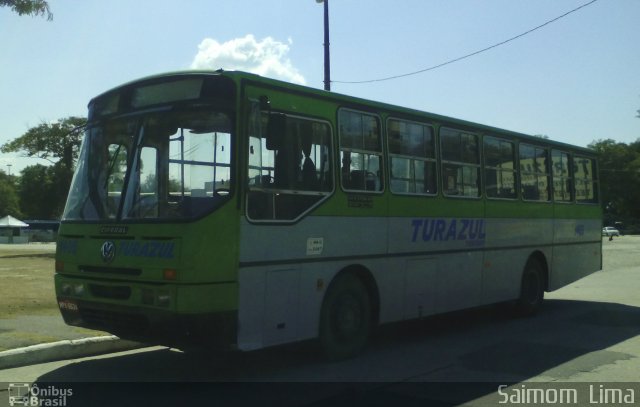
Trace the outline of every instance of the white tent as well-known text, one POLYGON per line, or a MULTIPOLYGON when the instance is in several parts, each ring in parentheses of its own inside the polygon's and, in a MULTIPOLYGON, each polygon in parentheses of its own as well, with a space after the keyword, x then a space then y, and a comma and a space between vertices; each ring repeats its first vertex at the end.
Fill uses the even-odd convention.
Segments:
POLYGON ((29 225, 9 215, 6 216, 0 219, 0 228, 4 228, 7 227, 11 228, 20 227, 28 227, 29 225))
POLYGON ((8 215, 0 219, 0 243, 28 243, 28 236, 21 236, 19 231, 15 231, 13 230, 30 226, 28 224, 8 215))

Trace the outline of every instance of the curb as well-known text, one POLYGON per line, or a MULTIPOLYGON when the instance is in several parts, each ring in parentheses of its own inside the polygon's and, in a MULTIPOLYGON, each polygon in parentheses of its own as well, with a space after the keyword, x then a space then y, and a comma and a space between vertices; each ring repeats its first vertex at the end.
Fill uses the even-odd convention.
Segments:
POLYGON ((54 361, 128 350, 144 347, 148 345, 132 341, 122 340, 116 336, 103 336, 61 341, 36 345, 0 352, 0 370, 4 369, 54 361))

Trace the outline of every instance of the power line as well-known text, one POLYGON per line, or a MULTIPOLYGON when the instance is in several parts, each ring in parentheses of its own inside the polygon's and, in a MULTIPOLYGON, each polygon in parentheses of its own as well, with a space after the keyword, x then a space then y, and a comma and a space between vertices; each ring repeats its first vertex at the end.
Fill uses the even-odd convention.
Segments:
POLYGON ((599 0, 592 0, 559 16, 520 34, 503 41, 477 51, 447 61, 433 66, 416 71, 377 79, 356 81, 339 81, 333 80, 330 82, 348 84, 358 84, 380 82, 414 75, 433 70, 471 57, 508 43, 540 29, 594 3, 599 0))

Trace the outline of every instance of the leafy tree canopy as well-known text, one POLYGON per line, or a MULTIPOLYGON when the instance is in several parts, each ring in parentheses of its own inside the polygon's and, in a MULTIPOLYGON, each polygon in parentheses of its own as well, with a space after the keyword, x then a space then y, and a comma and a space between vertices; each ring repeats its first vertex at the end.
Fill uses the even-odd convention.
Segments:
POLYGON ((44 122, 37 126, 29 129, 25 134, 1 146, 0 151, 5 152, 23 152, 26 156, 42 158, 54 164, 48 167, 37 165, 25 168, 22 172, 18 190, 22 212, 30 218, 49 219, 58 218, 62 212, 72 177, 74 164, 78 157, 84 127, 87 119, 80 117, 68 117, 51 123, 44 122))
POLYGON ((47 15, 47 20, 51 21, 53 19, 53 15, 50 10, 47 1, 43 0, 0 0, 0 7, 4 7, 7 6, 20 15, 42 16, 47 15))
POLYGON ((54 170, 53 166, 49 167, 38 164, 26 168, 22 170, 21 175, 19 195, 22 211, 29 219, 53 219, 59 216, 57 209, 59 197, 54 194, 54 187, 52 179, 52 175, 54 170))
POLYGON ((605 212, 618 217, 640 218, 640 140, 630 144, 620 142, 610 139, 593 141, 589 146, 599 153, 600 191, 605 212))
POLYGON ((86 118, 72 116, 50 123, 44 122, 37 126, 31 128, 23 135, 1 146, 0 151, 5 153, 12 152, 25 152, 27 157, 38 157, 54 163, 56 158, 69 170, 73 168, 73 164, 77 158, 82 137, 82 130, 86 123, 86 118))
MULTIPOLYGON (((10 215, 19 218, 23 216, 20 210, 18 196, 13 185, 8 176, 2 176, 0 179, 0 217, 5 217, 3 216, 10 215)), ((4 173, 0 172, 0 175, 4 175, 4 173)))

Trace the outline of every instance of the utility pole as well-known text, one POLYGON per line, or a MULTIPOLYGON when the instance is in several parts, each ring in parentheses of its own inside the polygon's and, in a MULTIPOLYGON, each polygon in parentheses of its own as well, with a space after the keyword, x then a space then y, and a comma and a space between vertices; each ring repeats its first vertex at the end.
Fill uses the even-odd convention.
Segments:
POLYGON ((329 29, 329 19, 328 0, 316 0, 317 3, 324 3, 324 88, 327 92, 331 90, 330 69, 330 52, 329 29))

